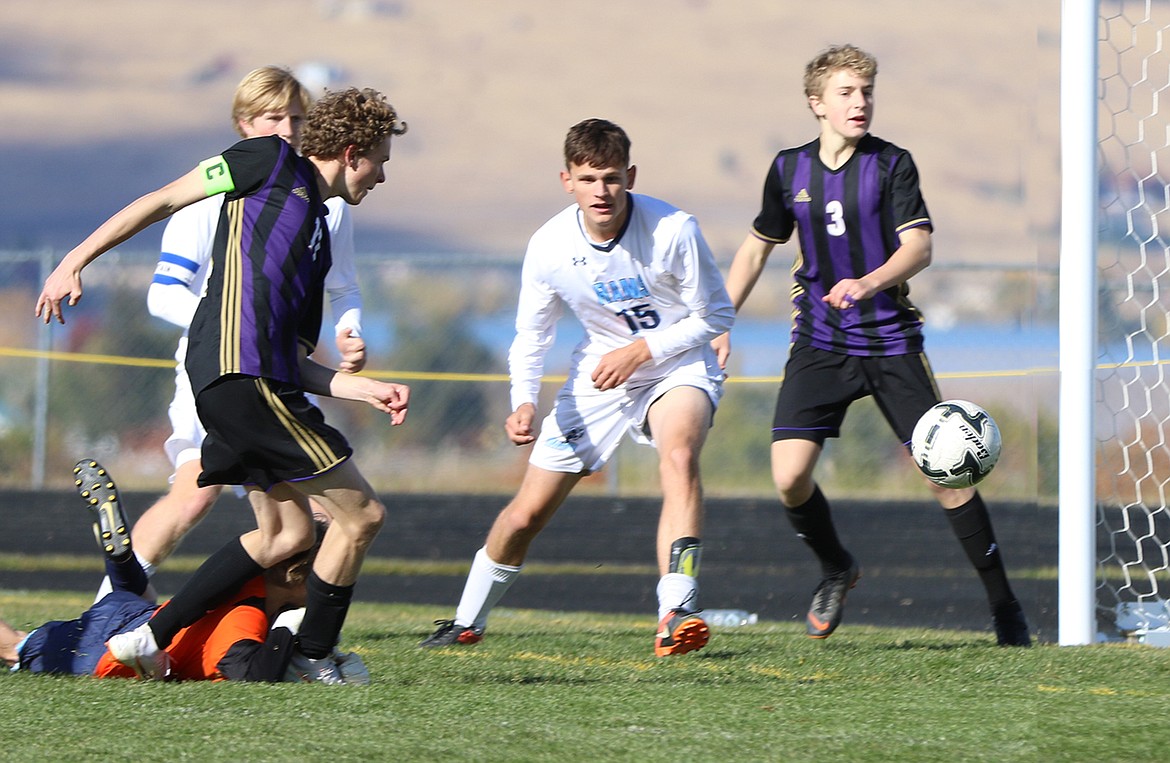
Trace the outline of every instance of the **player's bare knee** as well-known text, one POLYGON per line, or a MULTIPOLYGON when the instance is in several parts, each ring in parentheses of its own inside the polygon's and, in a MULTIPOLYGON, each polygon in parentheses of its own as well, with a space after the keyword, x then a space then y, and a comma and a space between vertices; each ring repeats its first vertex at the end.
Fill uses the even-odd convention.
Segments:
POLYGON ((380 531, 385 521, 385 509, 384 505, 377 501, 373 501, 361 515, 363 521, 358 528, 358 532, 360 537, 360 541, 366 544, 372 542, 374 538, 380 531))
POLYGON ((315 529, 310 529, 310 531, 300 536, 285 556, 287 558, 308 550, 312 548, 316 541, 316 534, 315 529))
POLYGON ((934 496, 942 508, 949 510, 958 508, 967 504, 975 495, 976 487, 954 488, 947 488, 926 480, 934 496))
POLYGON ((303 528, 286 527, 274 535, 259 537, 259 546, 249 547, 249 552, 260 566, 268 568, 312 547, 315 541, 315 530, 311 528, 303 528))
POLYGON ((180 520, 185 530, 189 530, 199 523, 210 511, 214 505, 218 496, 218 491, 201 491, 187 497, 183 502, 180 509, 180 520))
POLYGON ((499 516, 491 534, 506 536, 510 539, 522 539, 531 540, 541 531, 552 515, 512 505, 505 509, 499 516))
POLYGON ((364 547, 370 545, 384 524, 386 511, 384 505, 376 499, 371 498, 360 505, 344 513, 332 522, 330 529, 343 533, 354 546, 364 547))
POLYGON ((792 507, 798 506, 804 503, 811 497, 815 487, 815 482, 804 474, 800 474, 775 470, 773 476, 775 486, 781 501, 785 506, 792 507))
POLYGON ((661 476, 665 479, 672 479, 688 481, 692 481, 698 478, 699 471, 700 453, 697 448, 687 446, 671 447, 664 452, 660 452, 660 459, 659 464, 661 476))

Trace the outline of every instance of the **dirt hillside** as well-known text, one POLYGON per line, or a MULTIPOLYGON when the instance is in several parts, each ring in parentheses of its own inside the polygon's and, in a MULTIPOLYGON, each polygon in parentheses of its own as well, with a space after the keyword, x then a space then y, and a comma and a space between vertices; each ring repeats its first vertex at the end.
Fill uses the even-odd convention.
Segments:
POLYGON ((136 0, 56 0, 46 3, 12 2, 0 7, 0 147, 13 173, 0 191, 0 246, 68 246, 122 203, 180 173, 234 139, 226 116, 232 89, 244 72, 265 62, 290 65, 316 84, 373 86, 385 91, 410 125, 410 133, 395 144, 388 188, 377 191, 358 212, 359 245, 381 251, 440 249, 519 255, 533 228, 567 201, 557 182, 560 142, 568 125, 587 116, 604 116, 623 124, 633 136, 640 191, 666 198, 698 215, 721 260, 730 257, 756 212, 765 165, 777 148, 810 139, 814 125, 800 94, 803 63, 827 44, 849 41, 873 51, 881 62, 874 133, 913 150, 937 227, 936 252, 955 261, 1032 263, 1044 254, 1058 211, 1056 192, 1059 3, 994 0, 967 4, 853 0, 829 3, 686 0, 480 3, 475 0, 203 0, 197 3, 143 3, 136 0))

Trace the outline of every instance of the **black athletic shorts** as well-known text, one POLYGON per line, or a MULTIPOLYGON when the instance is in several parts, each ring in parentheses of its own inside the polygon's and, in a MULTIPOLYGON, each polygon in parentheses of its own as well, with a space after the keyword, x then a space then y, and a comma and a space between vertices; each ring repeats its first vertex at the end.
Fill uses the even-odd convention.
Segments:
POLYGON ((302 389, 277 381, 249 376, 234 375, 221 378, 196 395, 196 408, 207 434, 201 447, 202 473, 198 479, 199 485, 232 484, 256 485, 265 490, 280 482, 310 479, 340 464, 352 455, 352 450, 342 433, 325 423, 320 410, 308 400, 302 389))
POLYGON ((774 415, 772 440, 803 439, 823 444, 826 438, 837 438, 849 404, 867 396, 872 396, 883 415, 903 444, 908 446, 915 425, 923 413, 941 399, 927 358, 923 353, 881 357, 853 356, 821 350, 809 345, 793 349, 786 365, 785 376, 779 391, 774 415))

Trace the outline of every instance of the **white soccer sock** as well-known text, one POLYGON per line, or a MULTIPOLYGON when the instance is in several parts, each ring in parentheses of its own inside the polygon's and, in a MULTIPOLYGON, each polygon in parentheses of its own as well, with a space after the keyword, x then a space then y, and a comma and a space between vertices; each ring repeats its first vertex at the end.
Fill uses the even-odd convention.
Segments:
POLYGON ((659 621, 663 618, 673 609, 679 608, 688 611, 694 611, 699 609, 698 602, 699 587, 697 578, 679 573, 668 573, 660 578, 657 588, 659 621))
POLYGON ((455 616, 456 626, 467 627, 484 628, 490 611, 505 593, 523 567, 498 564, 489 558, 485 548, 481 548, 475 555, 455 616))

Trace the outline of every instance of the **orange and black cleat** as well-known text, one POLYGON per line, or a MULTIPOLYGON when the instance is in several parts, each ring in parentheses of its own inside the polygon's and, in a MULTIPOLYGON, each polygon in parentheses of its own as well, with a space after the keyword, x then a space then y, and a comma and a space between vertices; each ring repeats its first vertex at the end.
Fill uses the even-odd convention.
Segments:
POLYGON ((659 624, 655 640, 655 655, 659 657, 682 654, 700 649, 708 643, 710 633, 708 625, 697 613, 676 608, 670 611, 659 624))
POLYGON ((814 593, 812 603, 806 617, 806 628, 808 637, 816 639, 824 639, 833 633, 842 620, 846 595, 856 584, 861 575, 859 567, 854 561, 847 570, 825 577, 820 583, 814 593))

